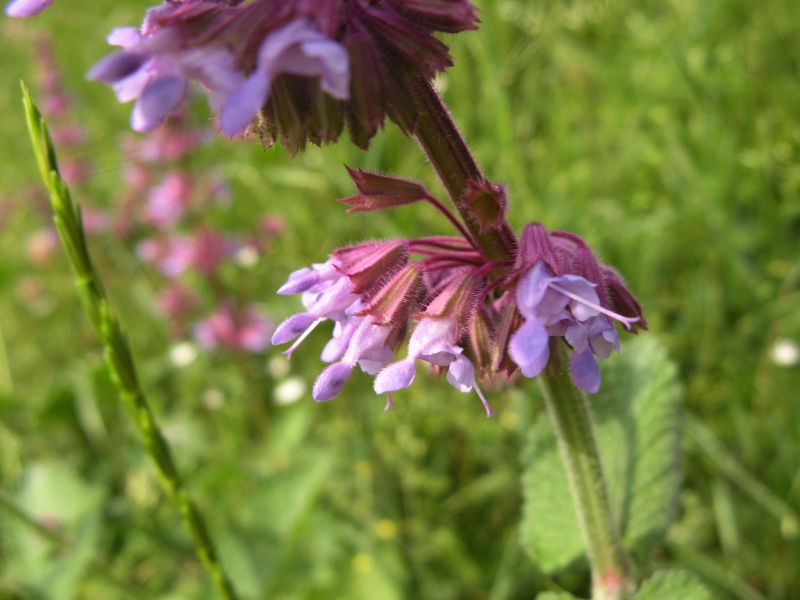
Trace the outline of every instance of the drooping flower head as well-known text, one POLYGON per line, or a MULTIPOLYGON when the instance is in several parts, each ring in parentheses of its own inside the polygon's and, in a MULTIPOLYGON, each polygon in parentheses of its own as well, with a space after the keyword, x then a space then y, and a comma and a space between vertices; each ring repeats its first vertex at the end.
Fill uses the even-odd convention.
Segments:
MULTIPOLYGON (((615 321, 632 331, 646 327, 640 307, 616 271, 600 264, 583 239, 569 232, 547 231, 540 223, 529 224, 512 244, 513 260, 490 262, 479 250, 474 241, 450 214, 449 219, 465 237, 434 237, 388 242, 375 242, 338 250, 327 263, 293 273, 278 293, 302 293, 307 311, 287 318, 272 337, 275 344, 303 338, 319 323, 329 318, 336 322, 332 338, 323 351, 322 360, 333 363, 320 374, 313 391, 314 400, 327 401, 340 393, 358 364, 366 373, 375 374, 374 391, 388 396, 387 408, 393 406, 392 394, 410 386, 416 377, 417 361, 429 364, 460 392, 476 391, 489 417, 494 414, 477 382, 512 376, 518 371, 527 378, 540 375, 551 360, 551 345, 564 342, 572 348, 569 370, 577 387, 594 394, 601 384, 597 359, 605 359, 621 347, 615 321), (407 329, 411 330, 405 358, 393 359, 407 329), (407 254, 423 257, 411 263, 407 254)), ((419 183, 350 169, 358 194, 341 201, 353 211, 379 210, 425 200, 443 208, 419 183)), ((506 204, 504 189, 484 181, 471 183, 463 196, 481 227, 504 227, 506 204)), ((297 349, 297 342, 287 352, 297 349)))
POLYGON ((299 151, 309 140, 317 144, 337 140, 346 125, 354 142, 364 149, 388 116, 407 132, 413 130, 417 118, 412 81, 416 77, 430 78, 453 63, 446 45, 433 36, 436 32, 453 33, 476 28, 475 8, 466 0, 256 0, 249 2, 210 0, 170 1, 149 10, 140 32, 132 28, 116 29, 109 37, 109 43, 124 48, 99 62, 89 73, 89 77, 112 85, 120 101, 137 100, 131 120, 133 128, 144 132, 157 126, 183 102, 189 80, 197 81, 209 91, 212 109, 219 110, 220 131, 229 135, 242 133, 250 124, 266 145, 280 139, 291 153, 299 151))

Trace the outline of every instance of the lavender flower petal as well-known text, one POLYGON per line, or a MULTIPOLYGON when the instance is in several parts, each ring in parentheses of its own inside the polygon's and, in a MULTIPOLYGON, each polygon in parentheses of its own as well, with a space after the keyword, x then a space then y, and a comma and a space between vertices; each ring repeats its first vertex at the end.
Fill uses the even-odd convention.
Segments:
POLYGON ((475 385, 475 380, 474 369, 471 361, 462 355, 458 355, 450 365, 446 377, 447 381, 460 392, 465 393, 470 392, 475 385))
POLYGON ((297 337, 312 325, 317 318, 309 313, 299 313, 289 317, 280 324, 273 333, 271 341, 273 345, 277 345, 285 343, 297 337))
POLYGON ((41 12, 52 4, 54 0, 15 0, 8 4, 5 9, 6 15, 13 18, 28 18, 36 15, 41 12))
POLYGON ((269 92, 271 81, 266 73, 259 70, 247 80, 223 103, 220 113, 220 128, 223 133, 230 136, 240 133, 249 125, 264 103, 269 92))
POLYGON ((324 362, 331 363, 341 359, 348 347, 355 331, 359 324, 360 318, 350 317, 344 323, 336 321, 332 338, 328 341, 321 354, 321 358, 324 362))
POLYGON ((353 365, 342 362, 338 362, 327 367, 320 375, 316 381, 312 391, 312 396, 315 401, 320 402, 328 401, 338 395, 342 390, 352 373, 353 365))
POLYGON ((548 290, 547 286, 552 279, 552 275, 544 262, 539 261, 528 271, 521 277, 518 284, 516 293, 518 306, 521 313, 526 319, 533 319, 537 316, 534 310, 540 303, 548 290))
POLYGON ((226 135, 235 135, 246 128, 266 101, 270 92, 272 80, 282 73, 321 77, 321 89, 339 100, 349 99, 349 65, 347 53, 341 45, 325 36, 304 21, 297 20, 266 36, 259 50, 257 67, 249 76, 228 98, 223 104, 220 113, 220 128, 226 135))
POLYGON ((136 27, 120 27, 113 29, 106 39, 109 45, 118 46, 127 49, 139 44, 142 40, 142 36, 136 27))
POLYGON ((172 112, 177 108, 184 96, 187 83, 185 78, 173 75, 159 78, 147 85, 136 104, 131 117, 131 126, 135 131, 144 132, 154 129, 172 112))
POLYGON ((320 282, 320 277, 317 271, 307 268, 303 268, 291 273, 286 283, 277 290, 277 293, 283 295, 290 295, 300 293, 306 291, 315 285, 320 282))
POLYGON ((590 348, 587 348, 581 352, 574 352, 570 360, 570 370, 571 376, 576 385, 588 393, 593 394, 599 390, 601 379, 599 367, 590 348))
POLYGON ((380 371, 374 381, 373 390, 378 394, 386 393, 396 391, 410 386, 414 380, 416 371, 413 359, 408 358, 392 364, 380 371))
POLYGON ((88 80, 96 81, 100 81, 107 84, 112 84, 117 82, 130 76, 140 69, 143 64, 149 59, 146 56, 133 52, 121 50, 103 58, 90 69, 86 76, 88 80))
POLYGON ((520 368, 524 376, 531 378, 537 376, 545 367, 549 359, 549 335, 544 325, 535 318, 524 323, 511 338, 508 349, 509 354, 512 359, 520 368))
POLYGON ((364 352, 358 360, 358 364, 362 371, 371 375, 375 375, 392 360, 393 354, 390 348, 386 346, 374 348, 364 352))

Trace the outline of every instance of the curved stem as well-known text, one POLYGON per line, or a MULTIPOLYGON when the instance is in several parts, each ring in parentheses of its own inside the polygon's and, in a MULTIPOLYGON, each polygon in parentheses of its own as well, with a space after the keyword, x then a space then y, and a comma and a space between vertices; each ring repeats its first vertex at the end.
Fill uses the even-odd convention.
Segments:
POLYGON ((611 513, 606 484, 595 439, 589 406, 585 394, 575 386, 571 379, 568 368, 568 351, 563 343, 558 343, 558 356, 553 356, 550 376, 543 375, 538 378, 544 396, 546 409, 553 422, 561 454, 565 464, 572 494, 586 546, 591 567, 593 586, 592 600, 618 600, 628 597, 630 582, 628 562, 620 541, 618 530, 611 513))
POLYGON ((423 150, 433 165, 452 200, 463 222, 487 260, 496 261, 508 260, 513 252, 515 243, 513 233, 505 221, 497 230, 491 229, 482 233, 461 197, 467 189, 469 181, 482 182, 484 177, 449 112, 430 82, 421 77, 417 77, 412 81, 415 88, 418 117, 414 134, 423 150))
POLYGON ((434 197, 426 193, 424 199, 432 205, 444 215, 459 232, 470 245, 477 248, 477 246, 470 232, 465 229, 463 225, 459 222, 451 212, 434 197))
POLYGON ((41 175, 49 193, 57 230, 75 278, 80 297, 87 314, 103 343, 106 362, 121 399, 128 411, 156 468, 156 473, 165 493, 178 512, 192 540, 201 563, 213 580, 219 596, 224 600, 236 600, 236 593, 218 557, 203 517, 183 486, 169 447, 159 428, 140 383, 132 352, 119 320, 111 310, 101 281, 92 261, 86 241, 80 211, 72 202, 70 193, 58 170, 55 150, 43 118, 31 99, 27 88, 23 85, 24 100, 28 125, 41 175))

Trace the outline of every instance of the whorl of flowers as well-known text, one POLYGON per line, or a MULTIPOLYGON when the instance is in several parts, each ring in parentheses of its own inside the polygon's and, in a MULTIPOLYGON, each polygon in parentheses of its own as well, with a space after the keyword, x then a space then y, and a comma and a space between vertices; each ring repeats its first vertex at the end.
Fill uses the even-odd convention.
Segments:
MULTIPOLYGON (((494 414, 476 381, 520 373, 526 377, 536 377, 549 365, 552 345, 562 338, 573 348, 569 369, 576 386, 592 394, 600 388, 600 373, 595 359, 607 359, 613 349, 619 351, 619 337, 612 321, 618 321, 627 329, 647 328, 639 305, 614 269, 600 265, 586 243, 573 233, 546 230, 540 223, 526 225, 511 251, 514 259, 501 262, 488 262, 468 233, 459 226, 461 237, 432 237, 364 243, 335 251, 327 262, 294 272, 278 294, 301 294, 306 311, 287 318, 276 330, 272 342, 277 345, 296 339, 288 354, 322 321, 335 321, 333 336, 322 353, 322 360, 333 363, 322 372, 313 389, 314 400, 327 401, 340 393, 356 365, 375 377, 374 390, 388 395, 387 408, 393 405, 391 393, 409 386, 415 378, 415 361, 421 360, 446 373, 447 381, 462 393, 475 389, 490 416, 494 414), (396 361, 394 355, 414 321, 405 358, 396 361)), ((355 196, 342 200, 352 210, 373 210, 426 200, 442 211, 443 207, 417 182, 353 170, 349 171, 359 190, 355 196)), ((485 182, 472 182, 464 198, 474 209, 473 217, 487 227, 505 222, 506 201, 503 189, 485 182)))
MULTIPOLYGON (((364 149, 388 117, 408 133, 414 130, 418 112, 411 83, 414 77, 430 78, 453 64, 447 46, 433 35, 437 33, 454 33, 477 28, 476 8, 467 0, 210 0, 170 0, 148 10, 140 31, 132 27, 117 28, 107 37, 110 44, 122 48, 94 65, 87 77, 110 84, 121 102, 136 101, 130 121, 134 131, 150 131, 181 107, 191 80, 208 90, 212 109, 219 112, 219 130, 230 136, 252 129, 266 146, 280 139, 292 154, 302 149, 308 140, 316 144, 337 140, 346 126, 354 143, 364 149)), ((9 16, 30 17, 47 7, 52 0, 16 0, 5 8, 9 16)))

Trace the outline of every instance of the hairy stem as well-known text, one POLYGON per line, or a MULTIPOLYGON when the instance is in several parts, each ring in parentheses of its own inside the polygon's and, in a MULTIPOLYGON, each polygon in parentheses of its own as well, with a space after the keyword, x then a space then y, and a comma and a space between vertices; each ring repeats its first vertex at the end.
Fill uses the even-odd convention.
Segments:
POLYGON ((41 175, 49 192, 57 230, 75 277, 79 295, 87 314, 102 340, 105 352, 105 359, 122 401, 128 410, 139 432, 148 454, 154 462, 159 480, 168 498, 178 511, 193 542, 200 561, 213 580, 219 596, 225 600, 235 600, 236 594, 218 558, 203 517, 184 489, 169 448, 159 428, 139 382, 131 350, 119 321, 111 310, 101 281, 91 259, 84 233, 80 211, 73 203, 68 188, 59 173, 54 148, 42 116, 34 104, 26 87, 22 86, 28 126, 41 175))
POLYGON ((585 394, 573 384, 569 373, 567 351, 563 343, 558 343, 559 355, 553 359, 556 364, 549 376, 542 375, 538 379, 542 388, 547 411, 553 422, 561 454, 564 461, 579 522, 587 548, 592 575, 593 589, 592 600, 615 600, 627 598, 630 585, 628 564, 610 508, 605 480, 595 439, 589 406, 585 394))
POLYGON ((498 229, 491 229, 482 233, 461 197, 467 189, 468 181, 482 182, 484 178, 465 141, 454 122, 449 111, 430 82, 417 76, 413 81, 415 87, 418 117, 414 134, 435 169, 468 230, 487 260, 496 261, 508 260, 513 252, 514 246, 514 236, 508 224, 503 222, 498 229))

